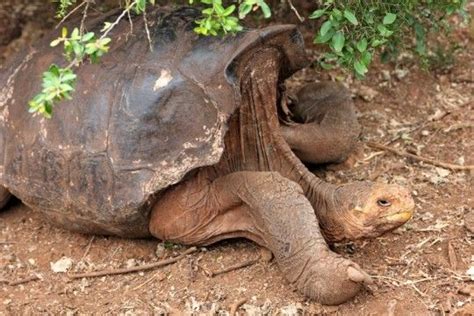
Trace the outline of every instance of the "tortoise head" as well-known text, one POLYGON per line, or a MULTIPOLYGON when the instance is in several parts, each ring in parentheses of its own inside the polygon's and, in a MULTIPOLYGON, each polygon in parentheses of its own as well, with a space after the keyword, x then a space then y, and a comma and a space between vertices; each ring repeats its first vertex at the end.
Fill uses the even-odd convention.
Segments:
POLYGON ((402 225, 410 219, 413 215, 415 206, 414 201, 408 189, 398 185, 390 184, 367 182, 356 182, 342 185, 336 188, 333 205, 335 210, 328 210, 327 214, 327 219, 321 222, 326 239, 332 242, 347 240, 353 240, 367 237, 372 238, 377 237, 402 225))

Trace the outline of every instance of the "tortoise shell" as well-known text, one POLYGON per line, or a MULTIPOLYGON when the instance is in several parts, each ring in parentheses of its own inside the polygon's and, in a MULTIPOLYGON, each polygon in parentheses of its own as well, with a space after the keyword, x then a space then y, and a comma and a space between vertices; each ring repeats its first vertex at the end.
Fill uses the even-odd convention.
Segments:
MULTIPOLYGON (((302 36, 293 25, 273 26, 258 30, 247 30, 235 36, 217 37, 201 37, 193 32, 194 22, 200 13, 191 7, 170 11, 160 8, 149 13, 148 17, 153 47, 150 51, 141 16, 133 18, 136 32, 131 35, 128 21, 121 22, 112 32, 114 40, 109 53, 104 56, 99 64, 84 64, 77 69, 78 80, 72 100, 62 102, 56 106, 51 120, 28 113, 28 101, 41 90, 41 73, 52 63, 65 65, 61 47, 51 48, 48 43, 58 34, 51 34, 16 58, 0 76, 0 183, 29 206, 42 212, 53 222, 72 229, 97 233, 136 237, 149 235, 148 222, 150 208, 163 190, 177 183, 197 168, 217 164, 225 149, 224 142, 230 116, 240 106, 240 98, 238 65, 243 56, 267 47, 277 48, 285 56, 281 75, 283 80, 306 64, 302 36)), ((98 32, 105 20, 113 20, 115 16, 109 15, 90 22, 86 29, 98 32)))

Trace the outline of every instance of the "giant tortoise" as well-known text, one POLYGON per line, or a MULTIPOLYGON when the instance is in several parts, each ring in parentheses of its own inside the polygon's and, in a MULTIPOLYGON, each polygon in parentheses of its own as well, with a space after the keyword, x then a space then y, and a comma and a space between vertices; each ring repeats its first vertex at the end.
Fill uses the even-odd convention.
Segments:
MULTIPOLYGON (((220 38, 200 37, 192 31, 199 12, 190 8, 171 10, 161 8, 149 13, 153 51, 142 33, 125 36, 129 29, 128 21, 121 22, 113 32, 117 39, 99 65, 84 64, 77 71, 79 79, 73 99, 55 107, 52 120, 28 113, 27 103, 40 88, 41 73, 52 63, 63 63, 61 49, 48 46, 55 34, 51 34, 16 59, 0 75, 0 207, 4 206, 11 193, 32 209, 42 212, 48 221, 78 232, 135 237, 153 237, 187 245, 206 245, 228 238, 245 237, 270 250, 286 279, 305 295, 324 304, 338 304, 354 296, 370 278, 358 265, 330 251, 326 242, 377 236, 406 222, 412 215, 414 204, 408 190, 395 185, 366 182, 335 185, 324 182, 309 171, 301 161, 320 163, 342 160, 348 154, 359 132, 350 95, 338 84, 320 83, 303 88, 294 106, 285 106, 284 80, 307 64, 302 37, 294 25, 278 25, 220 38)), ((96 18, 86 28, 98 31, 106 18, 96 18)), ((135 18, 136 30, 144 24, 141 18, 135 18)))

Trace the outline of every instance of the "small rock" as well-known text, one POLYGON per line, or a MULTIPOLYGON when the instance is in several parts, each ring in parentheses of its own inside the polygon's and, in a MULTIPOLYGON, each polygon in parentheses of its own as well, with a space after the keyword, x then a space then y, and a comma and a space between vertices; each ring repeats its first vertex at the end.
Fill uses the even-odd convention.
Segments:
POLYGON ((450 171, 446 169, 438 167, 435 168, 435 169, 438 175, 443 178, 447 177, 450 173, 450 171))
POLYGON ((391 79, 391 76, 390 71, 386 70, 382 70, 382 76, 383 80, 388 81, 392 80, 391 79))
POLYGON ((474 266, 471 266, 466 272, 466 273, 470 278, 471 281, 474 281, 474 266))
MULTIPOLYGON (((466 212, 464 216, 464 225, 467 230, 471 233, 474 234, 474 212, 466 212)), ((474 274, 474 271, 473 272, 474 274)))
POLYGON ((126 267, 129 268, 133 267, 137 265, 137 263, 136 259, 132 258, 130 260, 129 258, 126 262, 126 267))
POLYGON ((163 258, 165 255, 165 248, 163 244, 164 243, 158 243, 157 248, 156 246, 155 254, 157 258, 163 258))
POLYGON ((428 136, 430 134, 429 131, 425 130, 422 130, 421 133, 422 136, 428 136))
POLYGON ((444 117, 444 116, 448 114, 444 111, 440 109, 436 109, 434 114, 433 114, 427 117, 428 121, 436 121, 444 117))
POLYGON ((398 80, 402 80, 405 76, 406 77, 409 72, 409 70, 405 69, 395 69, 394 71, 395 75, 398 80))
POLYGON ((64 273, 66 272, 72 267, 73 261, 71 258, 67 257, 62 257, 62 258, 55 262, 50 262, 50 266, 53 272, 56 273, 64 273))
POLYGON ((369 102, 371 101, 377 96, 378 92, 370 87, 361 85, 358 90, 357 93, 364 101, 369 102))
POLYGON ((459 289, 458 292, 460 294, 468 296, 474 296, 474 286, 472 283, 471 285, 467 285, 459 289))

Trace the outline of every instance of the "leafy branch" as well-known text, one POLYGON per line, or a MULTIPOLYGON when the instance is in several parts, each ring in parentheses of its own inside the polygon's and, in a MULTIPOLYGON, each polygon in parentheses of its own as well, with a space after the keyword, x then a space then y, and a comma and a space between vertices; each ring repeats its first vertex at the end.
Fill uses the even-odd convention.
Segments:
MULTIPOLYGON (((318 61, 322 68, 327 69, 339 66, 354 72, 357 77, 363 78, 376 54, 382 51, 381 58, 388 59, 402 49, 412 49, 425 63, 428 58, 429 50, 426 37, 429 31, 446 32, 450 29, 449 17, 456 14, 467 18, 466 8, 467 0, 394 0, 374 1, 334 0, 319 0, 320 7, 309 15, 309 19, 317 20, 321 25, 315 34, 314 42, 330 48, 318 61), (409 46, 414 42, 414 47, 409 46)), ((146 19, 146 9, 148 5, 155 5, 155 0, 125 0, 124 9, 113 22, 105 22, 99 36, 93 32, 84 33, 84 24, 89 6, 95 0, 83 0, 78 4, 73 0, 58 0, 57 18, 62 18, 60 24, 76 11, 83 7, 83 15, 79 29, 75 27, 69 36, 67 28, 63 28, 61 36, 52 42, 51 46, 63 45, 65 59, 70 63, 65 67, 51 65, 42 77, 42 91, 29 102, 29 110, 33 113, 39 113, 50 119, 55 104, 64 99, 69 99, 74 91, 77 78, 73 70, 87 60, 93 63, 98 62, 103 55, 108 52, 111 41, 109 34, 125 16, 129 18, 131 33, 133 26, 130 12, 142 15, 145 21, 144 27, 152 50, 151 40, 146 19)), ((252 12, 260 11, 266 19, 273 15, 268 4, 263 0, 188 0, 190 4, 196 4, 202 6, 202 17, 196 21, 195 33, 207 36, 214 36, 237 33, 243 29, 240 21, 252 12)), ((303 20, 291 1, 286 0, 301 22, 303 20)))
POLYGON ((394 56, 405 45, 415 39, 415 45, 414 50, 424 62, 428 53, 426 34, 431 30, 438 32, 448 25, 447 21, 448 17, 456 13, 466 17, 466 0, 444 0, 436 1, 432 0, 422 1, 405 0, 393 1, 369 1, 365 3, 359 1, 343 0, 338 1, 332 0, 324 0, 321 8, 312 13, 308 18, 323 21, 320 28, 315 34, 314 43, 326 45, 330 50, 318 61, 323 69, 330 69, 337 65, 347 69, 352 69, 357 77, 361 78, 365 76, 376 52, 382 51, 382 57, 394 56))

